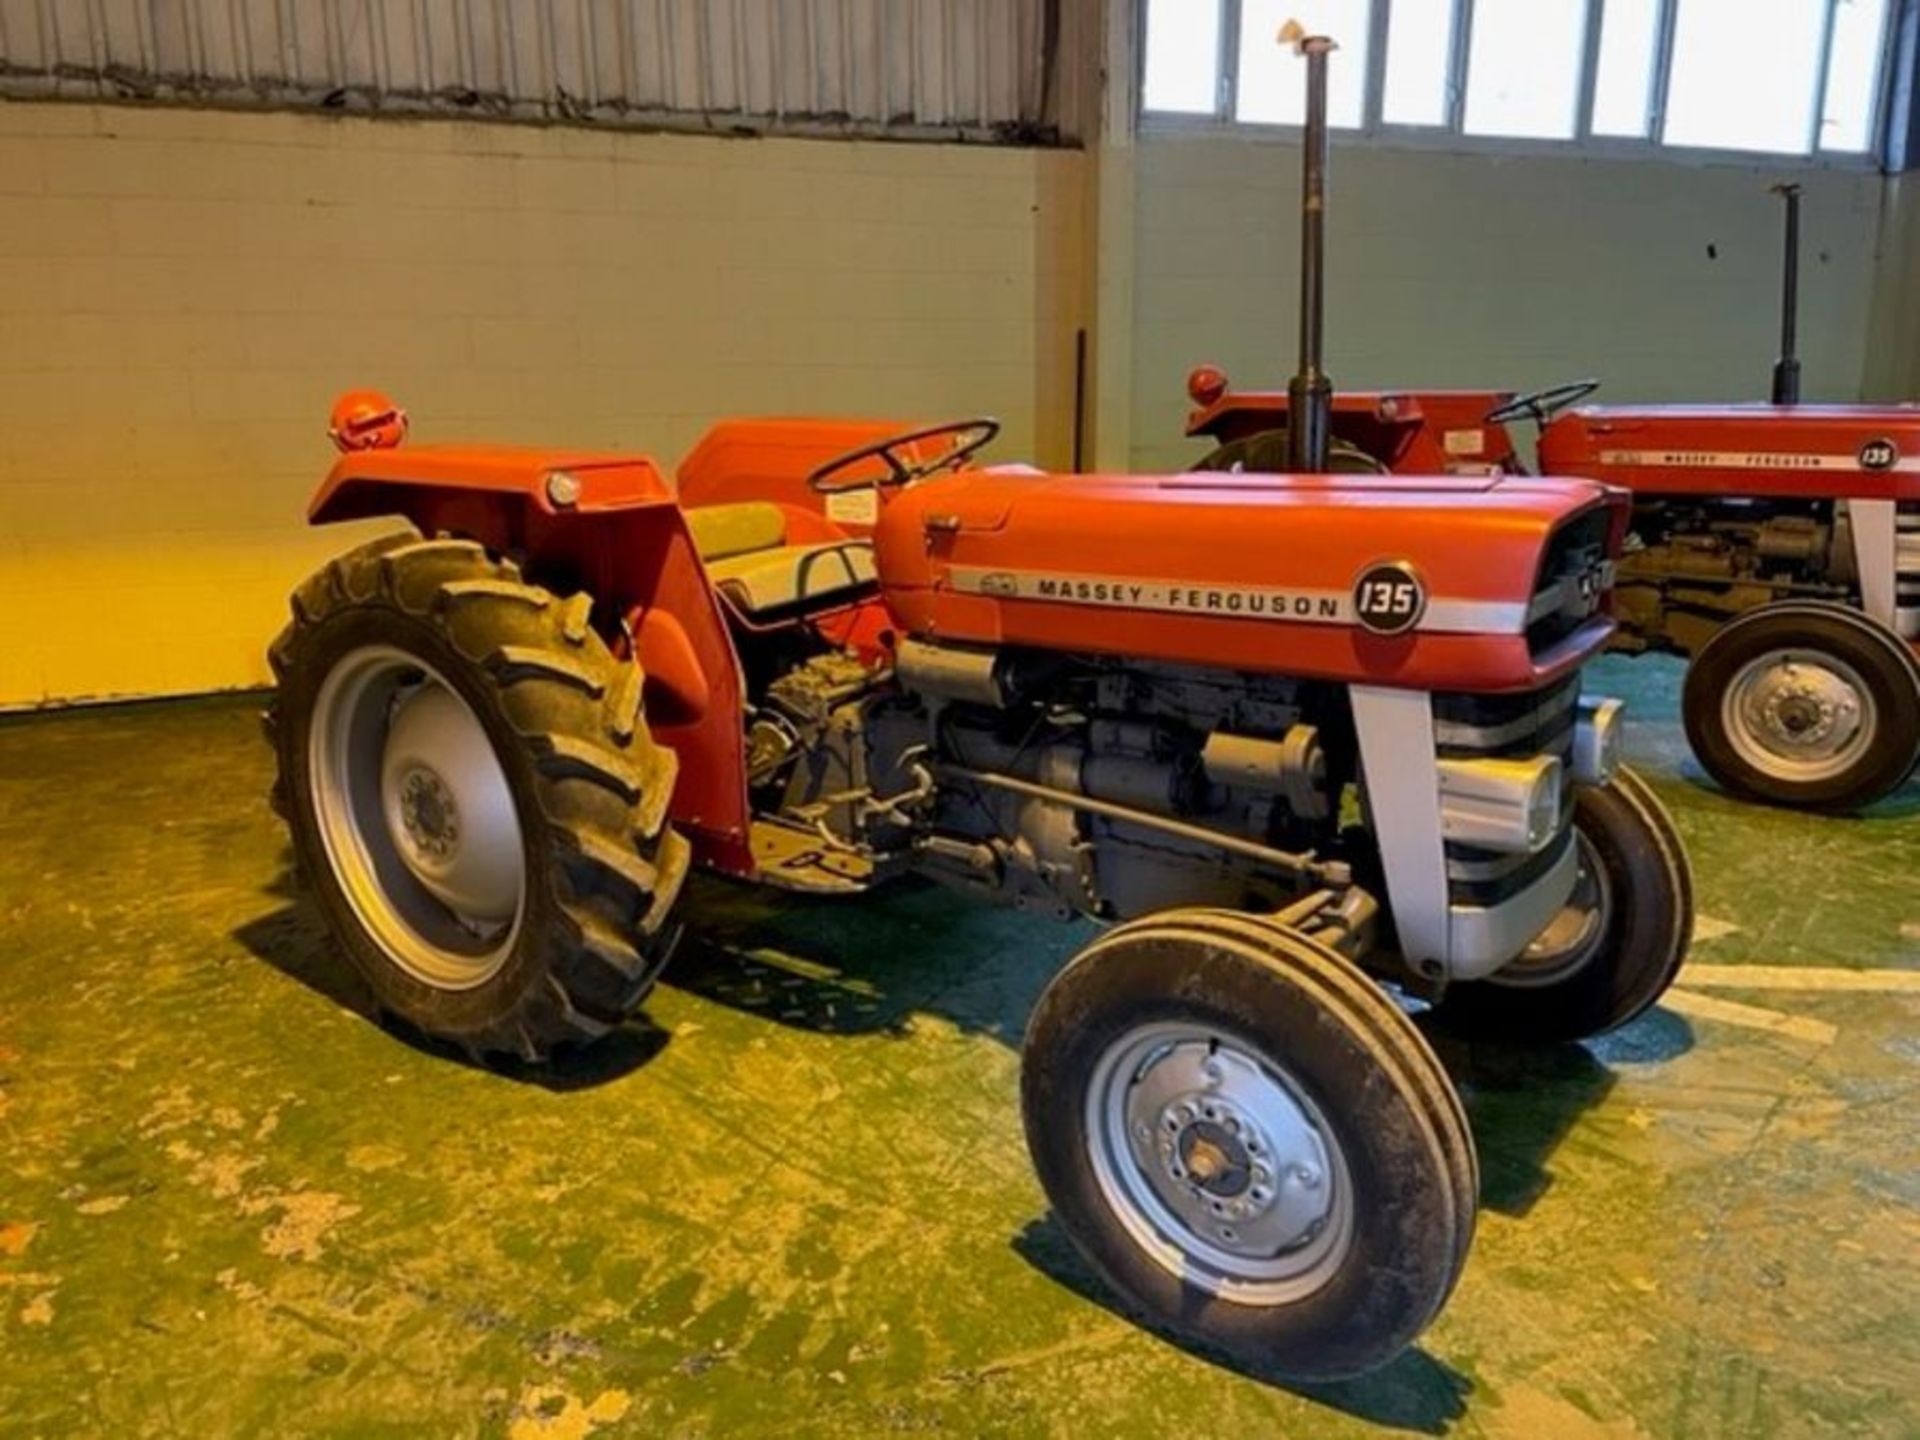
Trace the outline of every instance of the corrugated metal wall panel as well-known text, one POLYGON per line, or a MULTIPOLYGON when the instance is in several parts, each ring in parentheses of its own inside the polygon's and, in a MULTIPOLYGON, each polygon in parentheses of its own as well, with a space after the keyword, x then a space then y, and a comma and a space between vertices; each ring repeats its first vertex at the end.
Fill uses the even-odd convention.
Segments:
POLYGON ((1046 110, 1060 0, 0 0, 0 95, 301 105, 604 123, 1042 140, 1061 127, 1046 110))

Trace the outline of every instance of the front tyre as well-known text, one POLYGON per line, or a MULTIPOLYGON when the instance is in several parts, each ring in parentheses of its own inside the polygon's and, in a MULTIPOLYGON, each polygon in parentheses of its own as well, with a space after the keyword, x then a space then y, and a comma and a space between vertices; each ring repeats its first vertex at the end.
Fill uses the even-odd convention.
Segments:
POLYGON ((686 871, 689 849, 664 820, 676 773, 672 752, 653 745, 640 712, 641 674, 614 656, 591 626, 587 596, 559 599, 469 542, 400 535, 362 546, 321 569, 293 595, 293 619, 269 652, 280 686, 268 721, 280 770, 274 796, 328 927, 385 1011, 478 1057, 507 1053, 532 1061, 602 1035, 639 1005, 665 953, 667 915, 686 871))
POLYGON ((1623 767, 1608 785, 1580 787, 1574 817, 1581 869, 1574 895, 1542 935, 1516 960, 1485 980, 1448 986, 1436 1007, 1436 1019, 1453 1032, 1477 1038, 1533 1043, 1575 1040, 1597 1035, 1628 1023, 1654 1004, 1674 980, 1690 945, 1693 917, 1691 870, 1681 840, 1661 802, 1638 775, 1623 767))
POLYGON ((1858 612, 1835 605, 1797 601, 1769 605, 1740 616, 1717 631, 1697 653, 1686 675, 1681 702, 1687 735, 1700 764, 1731 794, 1764 803, 1825 812, 1847 812, 1870 805, 1902 785, 1920 758, 1920 668, 1905 641, 1858 612))
POLYGON ((1430 1049, 1393 1002, 1345 958, 1270 919, 1211 911, 1173 911, 1114 929, 1078 954, 1043 994, 1028 1028, 1021 1081, 1026 1134, 1037 1172, 1063 1228, 1106 1281, 1161 1329, 1289 1379, 1324 1380, 1361 1374, 1391 1360, 1435 1318, 1461 1273, 1473 1231, 1478 1180, 1472 1141, 1456 1094, 1430 1049))

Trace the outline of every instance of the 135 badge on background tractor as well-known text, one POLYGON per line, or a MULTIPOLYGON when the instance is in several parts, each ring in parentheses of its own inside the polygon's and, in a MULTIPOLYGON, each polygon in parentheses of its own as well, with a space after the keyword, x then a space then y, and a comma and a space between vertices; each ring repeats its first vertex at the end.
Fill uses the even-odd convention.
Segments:
MULTIPOLYGON (((1747 799, 1816 810, 1849 811, 1871 804, 1906 783, 1920 754, 1920 410, 1911 406, 1802 405, 1795 353, 1799 193, 1781 186, 1788 208, 1784 341, 1771 404, 1578 406, 1599 387, 1589 379, 1524 395, 1487 391, 1342 393, 1331 418, 1333 468, 1356 474, 1526 474, 1510 426, 1537 425, 1539 473, 1593 478, 1629 488, 1635 503, 1614 594, 1620 649, 1675 653, 1690 660, 1682 701, 1687 734, 1703 767, 1729 791, 1747 799)), ((1216 442, 1199 466, 1208 470, 1285 470, 1293 400, 1286 392, 1234 392, 1220 369, 1204 365, 1191 374, 1189 434, 1216 442)))
MULTIPOLYGON (((927 875, 984 900, 1111 923, 1047 986, 1026 1031, 1021 1098, 1033 1163, 1064 1228, 1116 1291, 1167 1328, 1298 1378, 1354 1374, 1391 1358, 1437 1315, 1466 1262, 1479 1193, 1474 1144, 1454 1085, 1382 980, 1431 1000, 1441 1022, 1529 1042, 1605 1031, 1651 1006, 1680 967, 1691 929, 1690 874, 1672 825, 1646 786, 1618 764, 1619 705, 1581 694, 1582 669, 1612 637, 1603 591, 1628 518, 1622 493, 1584 480, 1060 475, 974 464, 998 427, 741 420, 718 427, 687 461, 679 495, 643 456, 457 445, 407 446, 399 408, 365 392, 336 407, 340 459, 310 509, 315 523, 396 515, 411 527, 343 555, 304 583, 273 649, 278 801, 329 928, 388 1012, 483 1057, 590 1043, 635 1010, 667 958, 687 868, 851 903, 896 876, 927 875)), ((1308 41, 1312 93, 1324 98, 1324 48, 1308 41)))

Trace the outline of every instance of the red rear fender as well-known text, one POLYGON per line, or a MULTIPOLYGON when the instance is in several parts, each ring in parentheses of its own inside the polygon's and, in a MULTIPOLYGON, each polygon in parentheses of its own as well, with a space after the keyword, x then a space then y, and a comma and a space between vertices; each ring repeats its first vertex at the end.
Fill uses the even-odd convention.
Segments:
POLYGON ((674 749, 681 764, 670 813, 711 864, 733 873, 750 872, 741 676, 729 633, 679 507, 659 470, 646 458, 575 451, 469 446, 376 449, 348 454, 336 464, 309 511, 313 523, 384 516, 403 516, 424 534, 457 534, 519 559, 530 577, 561 594, 583 589, 594 597, 596 624, 624 651, 630 644, 648 678, 644 697, 654 739, 674 749))

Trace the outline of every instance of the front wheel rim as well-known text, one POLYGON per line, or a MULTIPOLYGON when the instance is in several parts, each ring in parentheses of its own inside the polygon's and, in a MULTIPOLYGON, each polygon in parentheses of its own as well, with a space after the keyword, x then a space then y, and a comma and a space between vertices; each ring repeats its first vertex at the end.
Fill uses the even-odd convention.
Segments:
POLYGON ((437 670, 418 657, 391 646, 367 646, 347 654, 330 669, 316 697, 308 735, 309 786, 314 819, 337 885, 365 933, 392 962, 417 981, 443 991, 469 991, 497 975, 510 954, 523 918, 527 887, 522 834, 510 785, 491 740, 472 709, 437 670))
POLYGON ((1537 989, 1564 983, 1587 968, 1601 954, 1612 925, 1615 901, 1614 886, 1598 850, 1584 830, 1576 829, 1578 872, 1573 894, 1543 932, 1516 959, 1487 978, 1490 983, 1508 988, 1537 989))
POLYGON ((1218 1030, 1183 1021, 1136 1026, 1106 1047, 1094 1068, 1086 1103, 1087 1142, 1093 1171, 1107 1205, 1137 1246, 1166 1271, 1209 1294, 1251 1306, 1295 1303, 1322 1288, 1338 1270, 1354 1242, 1354 1187, 1341 1143, 1319 1107, 1287 1072, 1256 1047, 1218 1030))
POLYGON ((1787 648, 1758 656, 1739 669, 1721 699, 1722 727, 1735 753, 1750 767, 1777 780, 1798 784, 1818 783, 1848 773, 1872 751, 1880 722, 1872 691, 1855 667, 1829 653, 1787 648))

